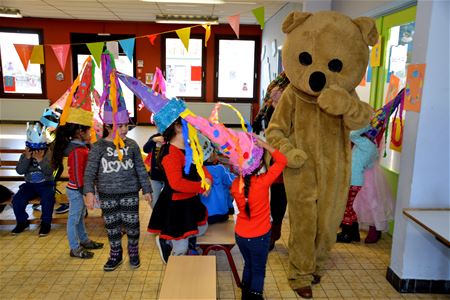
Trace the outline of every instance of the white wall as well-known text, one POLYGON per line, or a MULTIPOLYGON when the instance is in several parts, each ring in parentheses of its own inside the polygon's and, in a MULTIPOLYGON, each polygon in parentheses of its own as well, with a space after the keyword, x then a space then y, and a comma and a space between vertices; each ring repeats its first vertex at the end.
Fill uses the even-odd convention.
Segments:
POLYGON ((44 110, 44 109, 48 107, 50 103, 48 99, 6 99, 0 99, 0 121, 32 121, 39 120, 44 110))
POLYGON ((332 10, 340 12, 352 18, 361 16, 365 16, 376 17, 394 12, 400 9, 415 5, 416 0, 394 0, 396 1, 388 0, 333 0, 332 5, 332 10))
POLYGON ((406 279, 450 280, 449 266, 450 256, 450 251, 429 233, 407 219, 402 214, 402 208, 450 208, 449 186, 450 182, 449 174, 449 29, 450 5, 448 1, 436 0, 438 1, 419 0, 417 8, 416 25, 412 63, 427 63, 424 84, 421 109, 420 113, 407 111, 400 167, 400 175, 396 206, 395 223, 390 267, 400 278, 406 279))

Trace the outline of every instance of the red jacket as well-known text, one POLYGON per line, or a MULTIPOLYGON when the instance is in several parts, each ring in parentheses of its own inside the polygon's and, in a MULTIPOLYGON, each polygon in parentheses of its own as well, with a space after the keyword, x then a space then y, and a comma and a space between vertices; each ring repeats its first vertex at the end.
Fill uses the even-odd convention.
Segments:
POLYGON ((89 150, 87 147, 76 147, 69 153, 68 158, 68 167, 69 181, 67 187, 71 189, 79 189, 83 187, 84 183, 83 178, 87 163, 89 150))
MULTIPOLYGON (((185 155, 182 150, 170 144, 169 152, 163 159, 161 163, 163 167, 165 174, 170 186, 174 190, 172 200, 181 200, 190 198, 202 193, 205 191, 201 186, 201 181, 193 181, 183 178, 183 170, 185 162, 185 155)), ((206 178, 209 178, 212 182, 212 177, 205 167, 203 167, 205 174, 206 178)))
POLYGON ((272 153, 272 158, 275 160, 274 164, 270 167, 266 173, 258 176, 255 175, 250 178, 250 186, 248 198, 248 202, 250 207, 250 219, 245 212, 245 202, 244 189, 239 192, 239 178, 235 179, 231 187, 231 192, 237 204, 239 211, 236 222, 235 231, 239 236, 246 238, 251 238, 261 236, 267 233, 271 229, 270 216, 270 210, 269 189, 272 184, 282 172, 287 163, 287 159, 282 153, 276 150, 272 153))

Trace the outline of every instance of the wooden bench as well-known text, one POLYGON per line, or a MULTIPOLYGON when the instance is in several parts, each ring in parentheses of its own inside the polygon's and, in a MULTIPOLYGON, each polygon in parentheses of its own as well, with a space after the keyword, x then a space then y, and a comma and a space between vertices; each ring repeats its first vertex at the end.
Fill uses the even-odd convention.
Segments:
MULTIPOLYGON (((241 281, 235 264, 231 252, 232 249, 235 245, 235 234, 234 229, 235 225, 234 220, 229 220, 225 222, 209 225, 207 230, 205 234, 197 238, 197 244, 203 251, 203 255, 208 255, 209 251, 213 250, 216 251, 224 251, 227 257, 227 259, 237 286, 241 288, 241 281)), ((172 259, 172 256, 169 258, 172 259)))
POLYGON ((158 299, 164 300, 165 299, 208 299, 215 300, 217 299, 216 290, 217 286, 216 263, 216 256, 170 256, 165 272, 161 288, 158 299))
MULTIPOLYGON (((17 223, 12 209, 8 210, 5 209, 0 215, 0 225, 9 225, 17 223)), ((30 223, 35 224, 39 224, 40 220, 41 212, 32 209, 31 205, 27 205, 26 211, 29 216, 30 223)), ((93 210, 89 210, 87 220, 94 222, 103 222, 103 218, 100 209, 95 209, 93 210)), ((18 192, 19 187, 24 181, 0 181, 0 184, 8 188, 14 193, 18 192)), ((54 212, 52 219, 52 223, 59 224, 63 224, 67 223, 68 213, 62 214, 55 214, 54 212)), ((63 194, 55 193, 55 199, 56 203, 68 203, 67 195, 63 194)), ((58 190, 64 191, 66 186, 67 182, 58 182, 57 185, 58 190)), ((40 198, 36 198, 29 201, 29 204, 40 204, 40 198)), ((0 204, 4 205, 11 204, 12 197, 7 201, 0 204)))

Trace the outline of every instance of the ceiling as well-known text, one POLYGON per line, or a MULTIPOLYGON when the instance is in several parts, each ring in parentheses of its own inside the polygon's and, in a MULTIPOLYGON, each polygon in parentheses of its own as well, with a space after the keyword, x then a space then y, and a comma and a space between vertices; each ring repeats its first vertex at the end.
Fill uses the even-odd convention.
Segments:
MULTIPOLYGON (((24 17, 99 20, 126 21, 143 21, 150 22, 154 21, 157 14, 196 15, 218 16, 220 23, 227 23, 227 17, 240 13, 240 24, 257 24, 256 20, 251 11, 251 10, 261 6, 265 6, 265 22, 288 2, 301 2, 301 0, 291 1, 274 0, 270 1, 252 0, 223 0, 224 4, 200 4, 192 3, 188 0, 178 0, 179 3, 167 3, 166 1, 154 2, 144 2, 140 0, 28 0, 5 0, 0 2, 0 6, 20 9, 24 17)), ((203 0, 195 0, 200 3, 203 0)))

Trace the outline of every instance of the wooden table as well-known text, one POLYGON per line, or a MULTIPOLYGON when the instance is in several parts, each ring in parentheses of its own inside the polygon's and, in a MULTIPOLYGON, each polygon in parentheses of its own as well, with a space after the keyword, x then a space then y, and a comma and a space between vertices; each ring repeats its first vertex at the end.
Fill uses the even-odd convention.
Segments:
POLYGON ((407 217, 412 220, 416 223, 435 236, 436 239, 448 247, 450 247, 450 209, 442 208, 444 209, 429 209, 421 208, 419 209, 407 208, 403 210, 403 214, 407 217))
POLYGON ((216 269, 216 256, 170 256, 165 272, 162 285, 158 299, 204 299, 217 300, 216 289, 217 280, 216 269))

